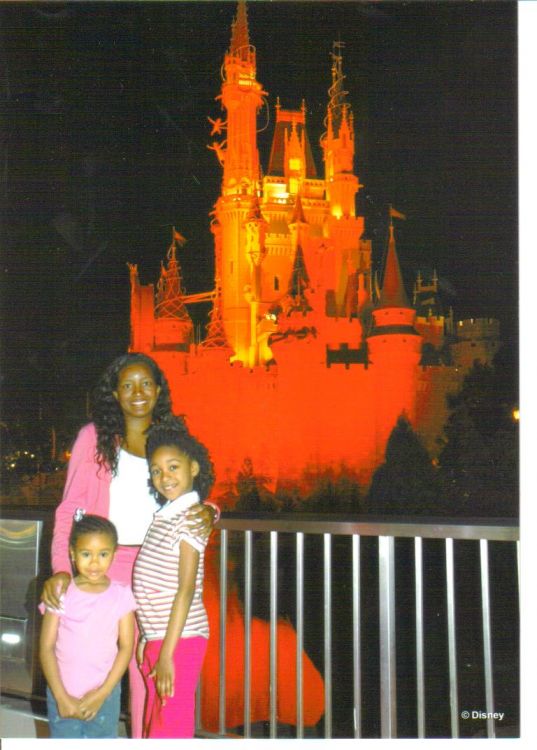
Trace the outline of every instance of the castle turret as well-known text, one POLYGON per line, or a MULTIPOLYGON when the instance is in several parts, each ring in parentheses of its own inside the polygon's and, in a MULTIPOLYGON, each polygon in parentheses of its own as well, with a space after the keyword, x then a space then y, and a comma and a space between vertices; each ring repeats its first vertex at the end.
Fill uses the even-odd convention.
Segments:
POLYGON ((176 242, 174 237, 167 254, 168 262, 167 266, 161 264, 161 273, 157 287, 155 306, 155 323, 154 344, 156 348, 173 348, 174 350, 188 352, 193 336, 193 324, 183 300, 184 294, 182 288, 180 267, 176 255, 176 242))
POLYGON ((423 337, 424 342, 435 349, 439 349, 443 346, 447 323, 443 310, 438 289, 438 277, 435 269, 430 278, 426 280, 420 270, 418 272, 413 292, 413 305, 416 310, 416 317, 415 326, 417 330, 423 337))
MULTIPOLYGON (((267 223, 261 213, 257 195, 253 201, 244 223, 246 232, 246 240, 245 251, 251 267, 250 271, 251 283, 245 290, 245 296, 250 306, 250 343, 248 353, 248 364, 250 368, 264 363, 260 355, 258 343, 258 324, 260 316, 261 288, 261 265, 266 253, 265 244, 265 235, 267 223)), ((270 353, 268 359, 273 358, 270 353)))
POLYGON ((404 414, 411 422, 415 424, 418 367, 421 355, 422 338, 414 328, 415 311, 410 304, 405 290, 396 248, 393 223, 390 223, 389 240, 383 279, 378 302, 373 309, 373 329, 367 338, 368 356, 370 365, 374 372, 379 397, 375 414, 377 426, 377 454, 379 458, 383 455, 386 442, 400 415, 404 414))
POLYGON ((355 197, 359 187, 358 177, 353 173, 355 150, 353 115, 349 104, 346 100, 347 93, 343 86, 344 78, 342 67, 341 42, 334 42, 332 56, 332 84, 328 91, 329 99, 325 121, 326 131, 321 138, 321 145, 324 154, 326 193, 332 216, 338 218, 355 216, 355 197))
POLYGON ((152 350, 154 337, 154 288, 152 284, 144 285, 140 284, 137 264, 128 264, 129 269, 131 298, 130 309, 130 351, 141 352, 148 352, 152 350))
POLYGON ((222 193, 216 204, 216 215, 221 228, 221 266, 218 270, 222 285, 222 314, 227 340, 234 352, 234 358, 245 363, 249 362, 252 337, 250 291, 255 281, 252 277, 252 265, 247 246, 247 218, 252 206, 252 199, 258 192, 260 175, 259 156, 257 146, 257 113, 263 102, 264 91, 256 79, 256 49, 250 45, 245 1, 238 2, 237 14, 232 26, 231 44, 223 63, 223 80, 220 98, 227 115, 225 123, 218 124, 217 132, 226 129, 227 138, 225 142, 213 146, 223 165, 222 193))
POLYGON ((332 83, 328 91, 329 97, 325 122, 326 131, 321 137, 320 142, 324 156, 325 188, 328 205, 328 218, 326 222, 326 230, 335 247, 334 258, 335 283, 333 307, 333 315, 337 317, 346 315, 346 302, 349 278, 356 272, 359 266, 370 263, 370 243, 361 239, 364 233, 364 218, 356 215, 356 195, 360 186, 358 178, 354 173, 355 140, 353 114, 344 89, 344 76, 342 66, 342 53, 343 43, 334 41, 332 55, 332 83))

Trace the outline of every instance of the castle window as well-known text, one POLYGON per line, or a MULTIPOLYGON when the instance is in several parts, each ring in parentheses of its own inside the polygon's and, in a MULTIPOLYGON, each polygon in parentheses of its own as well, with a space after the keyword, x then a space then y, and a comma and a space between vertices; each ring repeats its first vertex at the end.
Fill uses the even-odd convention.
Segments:
POLYGON ((292 157, 289 160, 289 166, 290 170, 294 171, 298 171, 302 168, 302 163, 300 158, 292 157))
POLYGON ((279 279, 276 275, 274 278, 274 290, 277 291, 279 290, 279 279))

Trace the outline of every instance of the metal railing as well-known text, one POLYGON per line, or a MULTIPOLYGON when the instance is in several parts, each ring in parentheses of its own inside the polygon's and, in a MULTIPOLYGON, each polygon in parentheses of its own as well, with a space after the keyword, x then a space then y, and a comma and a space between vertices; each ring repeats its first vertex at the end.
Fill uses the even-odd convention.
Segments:
MULTIPOLYGON (((296 632, 296 738, 304 737, 302 654, 306 638, 322 643, 322 653, 317 653, 317 665, 324 680, 324 715, 316 730, 319 737, 343 736, 334 719, 334 694, 343 695, 338 680, 350 681, 342 669, 333 670, 334 648, 342 621, 352 633, 343 645, 347 671, 352 671, 351 690, 344 689, 353 726, 348 736, 392 738, 400 736, 426 737, 430 710, 431 668, 444 660, 448 694, 443 718, 450 729, 433 731, 433 736, 460 737, 462 725, 467 736, 496 737, 495 677, 502 665, 495 664, 491 596, 490 556, 500 554, 502 587, 515 593, 508 611, 499 613, 510 618, 512 643, 501 641, 502 653, 511 654, 513 672, 517 671, 519 560, 518 526, 511 521, 394 518, 380 521, 366 517, 346 518, 329 515, 289 514, 246 514, 224 513, 219 524, 220 594, 219 637, 219 736, 226 736, 226 652, 230 646, 226 638, 226 606, 230 584, 228 569, 231 555, 240 562, 234 574, 242 591, 244 622, 244 723, 239 733, 246 738, 252 737, 251 706, 251 670, 253 658, 251 636, 254 579, 268 575, 268 602, 263 606, 269 621, 270 658, 268 736, 278 738, 277 625, 280 605, 279 568, 283 555, 295 574, 284 577, 287 587, 294 585, 294 625, 296 632), (461 671, 457 637, 462 627, 471 627, 476 644, 472 667, 479 678, 469 680, 483 687, 483 702, 474 706, 460 705, 461 671), (315 558, 322 570, 308 568, 308 580, 320 578, 323 593, 321 634, 308 632, 314 627, 305 610, 304 548, 314 536, 320 541, 315 558), (405 674, 404 690, 399 691, 398 642, 402 637, 398 617, 402 611, 410 622, 404 637, 404 657, 412 651, 412 675, 405 674), (341 587, 334 588, 334 577, 350 580, 350 599, 346 613, 339 604, 335 621, 333 596, 341 587), (398 734, 398 704, 411 695, 411 714, 404 734, 398 734), (378 696, 371 702, 379 715, 373 718, 368 707, 368 727, 364 732, 364 699, 377 689, 378 696), (338 554, 334 568, 334 547, 346 536, 350 554, 338 554), (371 619, 378 624, 378 649, 369 646, 371 619), (376 677, 365 684, 365 653, 376 677), (470 595, 466 589, 474 571, 477 583, 470 595), (407 598, 403 610, 396 602, 404 588, 407 598), (469 730, 474 711, 479 722, 469 730), (434 631, 436 647, 430 645, 430 632, 434 631), (372 590, 377 601, 371 606, 372 590), (441 609, 445 617, 439 627, 441 609), (366 645, 365 626, 369 633, 366 645)), ((510 716, 511 729, 516 737, 518 719, 510 716)), ((198 722, 198 733, 203 737, 203 726, 198 722)))

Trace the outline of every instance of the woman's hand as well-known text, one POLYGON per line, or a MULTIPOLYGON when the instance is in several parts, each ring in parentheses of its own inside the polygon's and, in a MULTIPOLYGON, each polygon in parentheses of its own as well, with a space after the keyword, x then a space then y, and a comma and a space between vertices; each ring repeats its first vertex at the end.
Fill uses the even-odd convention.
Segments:
POLYGON ((43 587, 41 598, 47 607, 57 610, 61 608, 61 597, 65 592, 71 580, 71 576, 65 572, 59 572, 46 580, 43 587))
POLYGON ((210 505, 201 503, 197 503, 190 508, 187 513, 187 520, 189 529, 193 534, 207 538, 211 533, 214 526, 216 515, 215 509, 210 505))
POLYGON ((162 652, 153 669, 149 675, 150 678, 154 678, 157 692, 161 699, 164 706, 166 697, 173 697, 174 693, 174 668, 173 659, 165 657, 162 652))

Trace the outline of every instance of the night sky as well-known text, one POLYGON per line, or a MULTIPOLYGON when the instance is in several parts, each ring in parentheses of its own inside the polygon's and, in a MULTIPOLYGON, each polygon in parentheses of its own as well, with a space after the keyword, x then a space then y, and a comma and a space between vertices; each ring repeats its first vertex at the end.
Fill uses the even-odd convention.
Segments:
MULTIPOLYGON (((2 97, 7 103, 7 149, 1 177, 2 225, 3 377, 4 417, 42 413, 55 420, 68 404, 83 405, 85 393, 111 358, 127 349, 129 337, 129 287, 127 262, 138 263, 142 283, 156 282, 173 223, 189 241, 179 253, 187 292, 210 290, 214 263, 208 215, 219 193, 221 169, 207 145, 212 140, 207 116, 219 116, 220 67, 229 42, 235 2, 3 3, 0 8, 2 97)), ((517 340, 517 111, 516 2, 249 2, 250 41, 257 49, 258 79, 269 93, 269 123, 258 139, 264 166, 268 161, 276 95, 284 108, 297 108, 306 99, 309 133, 320 176, 323 168, 318 145, 330 82, 330 52, 333 39, 345 42, 343 66, 357 133, 357 172, 365 188, 361 199, 370 232, 381 236, 386 207, 390 203, 408 216, 395 230, 409 293, 417 269, 437 269, 446 305, 453 305, 456 317, 499 317, 505 341, 517 340)), ((260 113, 259 128, 265 124, 266 112, 260 113)))

